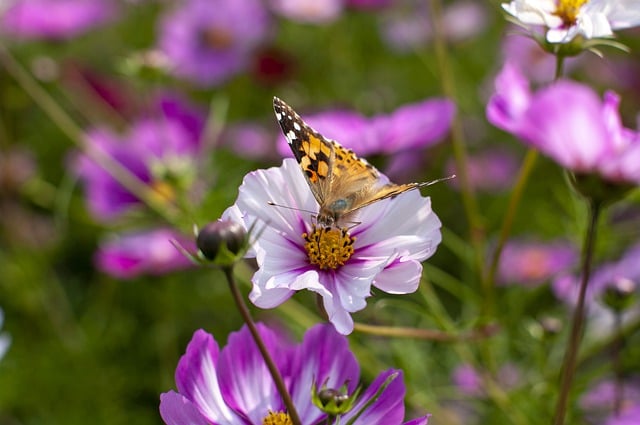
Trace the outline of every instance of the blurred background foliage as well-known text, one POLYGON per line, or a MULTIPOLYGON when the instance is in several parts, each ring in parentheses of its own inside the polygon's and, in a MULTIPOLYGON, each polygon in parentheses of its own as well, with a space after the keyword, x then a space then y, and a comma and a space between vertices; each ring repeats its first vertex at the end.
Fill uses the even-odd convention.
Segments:
MULTIPOLYGON (((398 106, 436 96, 452 95, 443 91, 443 76, 454 83, 456 109, 470 152, 479 152, 490 147, 506 150, 520 161, 526 150, 514 138, 486 123, 484 108, 493 86, 493 78, 504 62, 506 34, 514 30, 504 21, 498 2, 444 1, 444 10, 464 4, 475 14, 446 16, 444 39, 433 33, 399 49, 384 39, 391 20, 408 29, 418 15, 426 27, 435 19, 431 1, 396 1, 366 10, 348 6, 331 22, 306 23, 271 13, 270 36, 256 49, 249 65, 223 83, 208 88, 169 75, 153 67, 140 67, 140 58, 156 47, 161 18, 182 4, 178 1, 118 1, 116 18, 73 37, 55 40, 3 35, 0 74, 0 304, 5 316, 3 330, 12 337, 11 347, 0 363, 0 424, 160 424, 158 394, 176 386, 172 374, 194 330, 205 327, 223 345, 228 333, 242 326, 220 271, 212 269, 188 269, 162 275, 117 279, 94 267, 94 253, 109 236, 137 226, 162 224, 162 218, 147 211, 108 223, 98 222, 87 210, 84 191, 70 165, 78 148, 42 108, 42 100, 30 95, 5 66, 12 56, 83 130, 100 126, 123 130, 151 105, 159 91, 177 92, 208 113, 210 123, 225 127, 250 120, 264 127, 274 143, 278 130, 270 101, 275 94, 305 114, 343 106, 369 116, 393 111, 398 106), (445 75, 434 45, 442 41, 448 67, 445 75)), ((562 355, 568 312, 546 285, 531 287, 514 285, 497 289, 495 316, 488 321, 500 328, 492 337, 449 342, 385 338, 357 332, 349 337, 368 379, 387 367, 404 368, 410 411, 434 413, 433 424, 484 423, 547 423, 555 400, 553 384, 562 355), (504 396, 470 397, 460 393, 451 380, 454 369, 464 362, 496 372, 504 364, 519 368, 518 384, 504 396), (537 320, 548 317, 560 320, 559 334, 546 332, 537 320)), ((400 297, 376 293, 365 310, 355 315, 357 321, 438 329, 455 335, 475 330, 484 302, 460 194, 451 184, 443 183, 428 188, 434 209, 444 223, 443 243, 426 267, 424 284, 416 294, 400 297)), ((512 230, 515 236, 565 239, 579 248, 586 215, 582 204, 568 189, 561 171, 547 159, 539 159, 512 230)), ((198 173, 204 194, 178 222, 184 232, 218 218, 234 200, 243 176, 251 170, 281 164, 273 143, 272 154, 261 157, 232 148, 233 139, 213 150, 198 173)), ((568 72, 600 90, 613 88, 623 93, 622 111, 627 123, 632 124, 640 107, 640 80, 632 72, 629 79, 614 78, 622 62, 637 70, 640 47, 638 32, 628 31, 619 38, 632 48, 629 54, 606 50, 604 59, 585 53, 568 72)), ((599 262, 616 258, 639 237, 637 195, 608 211, 597 249, 599 262)), ((300 293, 277 311, 253 310, 258 319, 284 326, 297 336, 318 320, 311 294, 300 293)), ((481 227, 490 248, 501 225, 510 191, 480 191, 477 198, 481 227)), ((422 181, 447 175, 452 150, 449 137, 440 144, 417 151, 425 166, 404 177, 422 181)), ((610 375, 610 334, 589 347, 576 386, 584 392, 594 377, 610 375)), ((622 363, 626 374, 638 373, 638 326, 629 332, 622 363)), ((246 264, 237 271, 248 292, 252 267, 246 264)), ((375 154, 370 160, 384 170, 387 158, 375 154)), ((587 415, 576 408, 575 424, 587 420, 587 415)))

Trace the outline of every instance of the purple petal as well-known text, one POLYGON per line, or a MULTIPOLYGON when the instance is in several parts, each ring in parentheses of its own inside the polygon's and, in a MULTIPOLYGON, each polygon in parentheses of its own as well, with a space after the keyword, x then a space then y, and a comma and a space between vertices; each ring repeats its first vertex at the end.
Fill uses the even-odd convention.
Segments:
POLYGON ((291 392, 294 403, 299 414, 304 423, 316 423, 324 414, 311 402, 311 390, 314 384, 318 390, 326 384, 326 388, 339 389, 343 384, 348 383, 349 395, 354 391, 359 381, 359 367, 354 355, 349 349, 347 339, 336 332, 332 325, 317 325, 306 332, 302 343, 296 350, 293 360, 292 373, 293 379, 291 392))
POLYGON ((495 85, 496 92, 489 101, 486 109, 487 119, 495 126, 507 131, 517 134, 520 125, 520 121, 529 106, 531 98, 528 82, 518 68, 507 62, 496 78, 495 85))
POLYGON ((110 20, 115 15, 116 9, 113 1, 97 0, 90 1, 82 0, 20 0, 13 3, 3 14, 1 19, 2 31, 14 36, 35 39, 62 39, 74 37, 110 20))
POLYGON ((193 403, 183 396, 173 391, 166 392, 160 395, 160 413, 163 420, 167 425, 210 425, 210 422, 203 417, 193 403))
POLYGON ((449 130, 455 111, 455 104, 447 99, 431 99, 417 103, 404 105, 396 110, 388 117, 378 117, 373 119, 372 126, 377 129, 380 134, 380 145, 382 152, 393 153, 398 151, 430 146, 440 141, 449 130))
POLYGON ((187 268, 192 266, 192 262, 173 245, 173 241, 188 250, 195 251, 195 246, 192 239, 186 237, 170 229, 153 229, 153 230, 121 235, 115 239, 102 243, 95 255, 94 260, 98 268, 109 275, 122 279, 129 279, 145 274, 160 275, 187 268))
POLYGON ((349 413, 345 415, 343 419, 346 422, 364 407, 365 404, 374 397, 386 380, 391 377, 391 381, 373 403, 355 420, 354 425, 389 425, 402 424, 404 417, 404 401, 405 389, 402 371, 390 369, 380 374, 361 396, 357 403, 349 413))
POLYGON ((194 334, 185 354, 180 359, 176 372, 176 382, 179 392, 193 403, 205 418, 214 423, 240 423, 235 413, 227 406, 220 389, 217 377, 219 349, 217 343, 211 335, 202 330, 198 330, 194 334))
POLYGON ((612 149, 610 137, 603 115, 602 104, 594 92, 585 86, 572 82, 562 81, 537 93, 525 115, 519 133, 532 145, 565 167, 579 172, 591 172, 605 158, 610 154, 612 149))
MULTIPOLYGON (((283 410, 283 404, 270 373, 258 348, 247 327, 245 325, 240 331, 230 334, 227 345, 221 352, 217 369, 219 378, 220 389, 226 402, 232 409, 250 420, 250 423, 261 423, 269 411, 277 412, 283 410)), ((257 324, 258 330, 267 349, 281 371, 289 360, 288 352, 275 332, 261 324, 257 324)))

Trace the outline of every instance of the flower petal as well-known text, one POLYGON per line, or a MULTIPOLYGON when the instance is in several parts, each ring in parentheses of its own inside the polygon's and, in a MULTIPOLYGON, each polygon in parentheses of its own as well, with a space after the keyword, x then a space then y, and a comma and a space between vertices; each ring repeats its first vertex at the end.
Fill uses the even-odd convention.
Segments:
POLYGON ((183 396, 173 391, 166 392, 160 395, 160 413, 162 418, 167 425, 208 425, 211 423, 206 420, 190 400, 183 396))
POLYGON ((314 384, 318 390, 324 386, 333 389, 338 389, 346 383, 350 395, 355 389, 359 380, 359 367, 354 355, 349 349, 347 338, 337 333, 332 325, 316 325, 305 333, 303 342, 296 350, 293 358, 292 375, 295 379, 292 384, 291 395, 299 415, 304 423, 316 423, 324 414, 311 402, 311 390, 314 384))
POLYGON ((389 369, 379 375, 367 389, 350 412, 343 417, 344 421, 346 422, 370 402, 388 378, 391 380, 383 391, 379 395, 354 422, 353 425, 394 425, 403 423, 404 415, 404 401, 405 389, 402 372, 398 370, 389 369))
POLYGON ((197 330, 191 340, 184 355, 180 359, 176 372, 176 382, 180 393, 192 402, 195 407, 210 421, 217 423, 237 423, 237 416, 227 405, 223 398, 217 376, 219 348, 214 338, 203 330, 197 330))
MULTIPOLYGON (((271 375, 257 346, 247 327, 245 325, 240 331, 230 334, 227 345, 221 352, 218 367, 220 388, 224 398, 229 406, 244 417, 248 417, 251 423, 261 423, 270 410, 275 412, 283 410, 283 405, 271 375)), ((258 322, 257 327, 264 344, 278 366, 286 365, 288 361, 288 354, 275 332, 258 322)))

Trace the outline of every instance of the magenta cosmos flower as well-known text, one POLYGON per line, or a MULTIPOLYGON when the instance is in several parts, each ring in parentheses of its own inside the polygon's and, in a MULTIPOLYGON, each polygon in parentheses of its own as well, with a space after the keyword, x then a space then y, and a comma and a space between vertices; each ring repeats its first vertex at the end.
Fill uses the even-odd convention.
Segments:
POLYGON ((185 248, 195 250, 193 238, 188 238, 172 229, 164 228, 157 228, 118 235, 100 244, 99 248, 94 257, 94 261, 99 269, 112 276, 121 279, 130 279, 142 275, 160 275, 192 266, 192 262, 175 247, 172 241, 185 248))
POLYGON ((253 286, 250 296, 252 302, 262 308, 274 308, 291 297, 295 291, 307 289, 321 296, 329 319, 340 333, 347 334, 353 330, 353 320, 349 314, 364 309, 372 286, 389 293, 400 294, 414 292, 419 285, 422 269, 421 262, 432 256, 441 240, 440 221, 431 208, 430 200, 413 191, 375 203, 358 211, 352 226, 347 229, 334 229, 329 233, 336 243, 319 245, 313 241, 324 230, 316 228, 312 217, 318 213, 318 205, 302 174, 300 167, 294 159, 285 159, 281 167, 255 171, 246 176, 240 188, 237 202, 224 213, 222 217, 242 223, 248 230, 256 222, 256 231, 263 230, 249 255, 256 257, 259 269, 252 278, 253 286), (269 201, 282 206, 269 206, 269 201))
POLYGON ((578 255, 576 248, 567 242, 557 241, 547 243, 521 240, 509 241, 505 246, 501 256, 498 272, 498 278, 502 284, 519 284, 531 287, 540 284, 561 273, 570 271, 577 263, 578 255))
MULTIPOLYGON (((306 115, 302 117, 308 124, 327 137, 338 141, 342 145, 355 151, 362 155, 377 154, 391 154, 433 145, 441 141, 448 131, 455 112, 455 104, 446 98, 435 98, 419 102, 403 105, 390 114, 381 114, 368 118, 356 112, 347 110, 339 110, 327 111, 312 115, 306 115)), ((278 151, 284 156, 291 156, 291 150, 286 141, 285 136, 280 136, 278 143, 278 151)))
MULTIPOLYGON (((159 199, 171 199, 178 188, 174 187, 176 182, 185 187, 193 180, 196 160, 201 148, 200 135, 204 125, 203 117, 199 112, 171 98, 165 98, 160 103, 160 111, 152 117, 142 119, 133 124, 126 134, 120 135, 103 128, 91 129, 87 134, 87 140, 92 149, 98 150, 114 159, 157 193, 159 199)), ((99 220, 106 221, 116 218, 130 209, 142 205, 141 201, 124 187, 107 171, 88 157, 80 155, 75 164, 75 170, 85 185, 85 192, 90 211, 99 220)))
POLYGON ((2 25, 1 31, 12 36, 34 39, 64 39, 77 36, 91 29, 112 19, 116 11, 115 2, 111 0, 19 0, 13 2, 4 12, 0 21, 2 25))
MULTIPOLYGON (((518 169, 518 162, 516 156, 507 151, 498 149, 486 149, 488 150, 470 154, 468 158, 467 169, 470 184, 478 190, 490 192, 497 192, 509 189, 512 185, 518 169)), ((450 158, 445 166, 446 174, 457 174, 457 169, 454 158, 450 158)), ((453 179, 446 182, 451 186, 459 189, 460 183, 457 179, 453 179)))
MULTIPOLYGON (((196 331, 177 367, 176 378, 178 392, 170 391, 161 395, 160 414, 167 425, 236 425, 291 424, 282 399, 246 326, 229 336, 227 345, 221 349, 211 335, 202 330, 196 331)), ((307 331, 301 344, 293 346, 279 334, 263 325, 257 324, 259 332, 282 375, 303 425, 325 424, 328 416, 312 403, 312 389, 323 387, 337 390, 345 385, 349 396, 353 393, 359 381, 359 367, 354 355, 350 352, 346 338, 336 333, 330 326, 317 325, 307 331)), ((356 425, 394 425, 403 423, 405 390, 401 371, 389 370, 380 374, 356 402, 352 410, 341 417, 341 422, 356 425), (390 379, 386 387, 382 385, 390 379), (375 394, 382 390, 376 399, 375 394)), ((407 425, 426 425, 429 420, 427 416, 410 421, 407 425)))
POLYGON ((607 92, 602 100, 587 86, 569 81, 560 81, 534 93, 530 91, 526 80, 515 66, 506 65, 496 80, 496 92, 489 102, 487 108, 488 119, 496 126, 512 133, 568 169, 579 174, 596 174, 611 183, 640 183, 640 134, 623 126, 618 112, 619 96, 612 92, 607 92))
POLYGON ((173 66, 174 75, 204 86, 218 85, 250 66, 254 49, 268 38, 270 23, 269 16, 261 0, 188 0, 179 3, 178 7, 162 19, 158 44, 160 50, 164 52, 173 66))

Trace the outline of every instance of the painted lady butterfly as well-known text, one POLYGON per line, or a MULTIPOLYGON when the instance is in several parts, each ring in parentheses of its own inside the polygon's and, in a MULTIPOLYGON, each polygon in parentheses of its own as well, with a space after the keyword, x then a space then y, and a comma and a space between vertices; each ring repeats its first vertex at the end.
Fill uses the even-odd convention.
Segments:
POLYGON ((408 191, 430 185, 443 179, 428 182, 403 184, 381 183, 381 173, 364 159, 357 157, 353 151, 342 146, 338 142, 326 138, 305 123, 291 107, 278 98, 274 96, 274 107, 275 115, 314 196, 320 207, 317 219, 318 223, 327 226, 337 225, 340 220, 359 209, 386 198, 391 198, 408 191))

